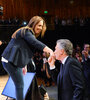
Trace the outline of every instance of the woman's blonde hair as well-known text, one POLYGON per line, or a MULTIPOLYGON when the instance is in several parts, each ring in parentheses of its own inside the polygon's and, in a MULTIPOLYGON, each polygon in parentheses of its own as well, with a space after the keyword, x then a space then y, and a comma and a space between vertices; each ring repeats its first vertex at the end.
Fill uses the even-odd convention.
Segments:
POLYGON ((18 31, 21 29, 23 30, 24 29, 28 29, 32 30, 32 31, 36 38, 37 37, 41 34, 41 37, 43 37, 45 33, 46 29, 46 24, 43 18, 39 16, 35 16, 31 18, 27 26, 23 27, 20 28, 13 33, 12 38, 15 38, 18 31), (34 30, 35 26, 41 21, 43 21, 43 25, 42 32, 41 33, 37 35, 34 33, 34 30))

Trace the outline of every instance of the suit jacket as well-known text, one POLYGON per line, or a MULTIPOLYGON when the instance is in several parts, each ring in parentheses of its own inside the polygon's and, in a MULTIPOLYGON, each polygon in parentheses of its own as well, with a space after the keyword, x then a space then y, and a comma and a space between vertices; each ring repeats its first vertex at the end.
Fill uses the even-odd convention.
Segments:
POLYGON ((12 38, 9 43, 5 49, 2 54, 2 58, 3 57, 9 61, 10 62, 14 64, 15 66, 23 68, 21 67, 23 67, 29 63, 31 58, 32 58, 34 49, 36 49, 43 50, 46 45, 41 42, 40 41, 36 39, 31 30, 27 29, 25 29, 25 30, 22 34, 21 31, 23 29, 19 30, 17 34, 16 33, 16 38, 12 38))
MULTIPOLYGON (((63 66, 63 74, 57 79, 58 93, 58 100, 83 100, 84 97, 82 96, 84 96, 85 82, 82 70, 82 66, 81 65, 76 59, 69 57, 68 57, 64 65, 63 66)), ((54 69, 52 72, 53 75, 57 75, 54 73, 56 73, 54 69)), ((59 74, 58 75, 59 77, 59 74)))

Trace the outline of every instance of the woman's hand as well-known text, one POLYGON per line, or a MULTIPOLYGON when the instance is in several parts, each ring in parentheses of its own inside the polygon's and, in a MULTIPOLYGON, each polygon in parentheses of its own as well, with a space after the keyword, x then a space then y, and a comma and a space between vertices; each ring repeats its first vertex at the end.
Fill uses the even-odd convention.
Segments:
POLYGON ((45 52, 50 54, 50 56, 54 56, 54 54, 53 50, 46 46, 43 50, 45 52))
POLYGON ((22 68, 23 75, 25 75, 27 72, 27 66, 23 67, 25 68, 22 68))

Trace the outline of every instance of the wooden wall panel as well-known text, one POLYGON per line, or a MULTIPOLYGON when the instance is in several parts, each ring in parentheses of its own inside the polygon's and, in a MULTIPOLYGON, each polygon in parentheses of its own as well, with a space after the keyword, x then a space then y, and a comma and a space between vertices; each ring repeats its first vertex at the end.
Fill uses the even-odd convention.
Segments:
POLYGON ((1 4, 4 8, 3 13, 4 13, 3 15, 5 19, 7 19, 17 17, 21 19, 28 20, 33 16, 36 15, 40 15, 45 16, 44 11, 47 10, 48 12, 48 16, 55 17, 57 15, 61 18, 65 17, 67 19, 69 17, 74 18, 76 16, 80 17, 81 16, 85 17, 88 16, 90 17, 90 0, 74 0, 74 3, 72 4, 71 5, 70 0, 0 0, 0 6, 1 4))

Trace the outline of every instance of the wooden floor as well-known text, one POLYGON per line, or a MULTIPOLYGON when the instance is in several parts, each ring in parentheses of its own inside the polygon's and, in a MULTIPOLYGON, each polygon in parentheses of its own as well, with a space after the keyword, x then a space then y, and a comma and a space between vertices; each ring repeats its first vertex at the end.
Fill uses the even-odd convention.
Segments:
MULTIPOLYGON (((7 75, 0 76, 0 100, 6 100, 7 99, 7 97, 3 95, 2 95, 2 92, 6 84, 8 79, 10 77, 7 75)), ((44 80, 40 78, 37 78, 38 85, 41 85, 42 84, 45 85, 44 80)), ((55 89, 53 89, 53 87, 51 87, 51 89, 49 89, 50 87, 47 88, 51 96, 51 92, 54 97, 54 94, 55 94, 53 91, 55 91, 55 89), (54 94, 53 93, 54 93, 54 94)), ((12 98, 8 98, 8 100, 12 100, 12 98)), ((50 99, 50 100, 56 100, 56 99, 50 99)), ((53 85, 52 85, 53 86, 53 85)))
MULTIPOLYGON (((6 96, 2 95, 2 92, 6 84, 9 77, 8 75, 2 75, 4 76, 0 76, 0 100, 6 100, 7 98, 6 96)), ((40 84, 45 82, 41 81, 42 80, 38 78, 38 83, 40 86, 40 84)), ((10 98, 7 99, 12 100, 11 98, 10 98)))
POLYGON ((4 88, 6 84, 8 79, 8 75, 3 75, 5 76, 0 76, 0 100, 6 100, 7 97, 2 95, 1 95, 4 88))

